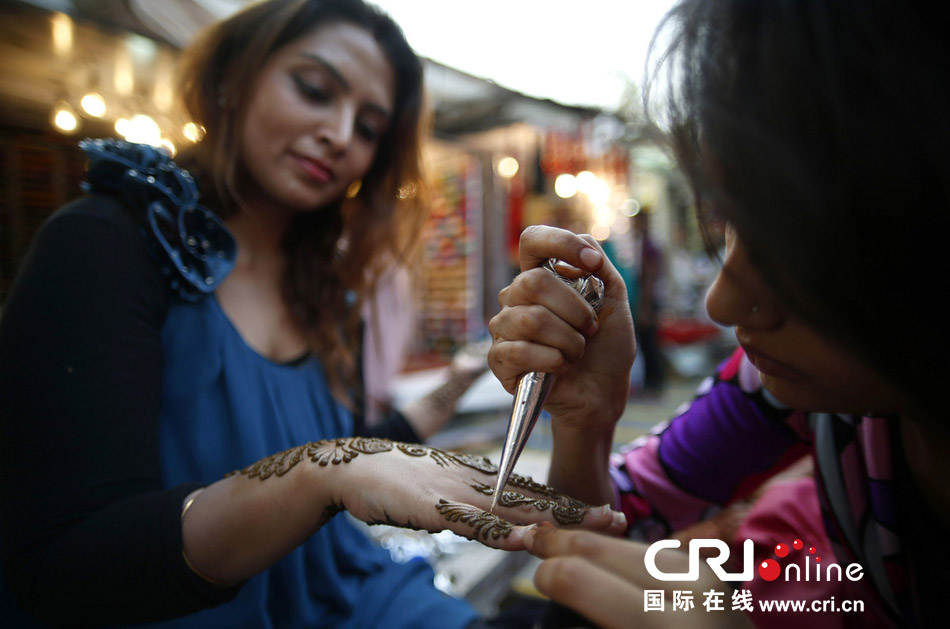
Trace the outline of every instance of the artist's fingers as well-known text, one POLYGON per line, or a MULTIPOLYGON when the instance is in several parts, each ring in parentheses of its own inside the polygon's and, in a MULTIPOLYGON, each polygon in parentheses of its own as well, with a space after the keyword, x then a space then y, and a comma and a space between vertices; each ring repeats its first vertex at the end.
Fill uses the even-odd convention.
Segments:
POLYGON ((590 242, 569 231, 549 226, 530 226, 522 232, 519 245, 519 260, 522 271, 540 266, 548 258, 556 258, 585 271, 592 272, 599 270, 604 261, 604 255, 590 242))
POLYGON ((584 355, 586 344, 585 334, 591 334, 597 330, 597 315, 588 303, 567 285, 545 270, 537 269, 523 274, 502 292, 499 301, 504 305, 499 313, 489 321, 489 328, 493 341, 489 354, 489 366, 508 391, 513 393, 522 374, 533 371, 559 374, 584 355))
POLYGON ((584 333, 597 321, 597 314, 592 307, 574 288, 545 268, 537 268, 524 271, 517 276, 508 287, 504 288, 499 294, 499 304, 503 309, 514 308, 520 306, 536 306, 548 310, 578 331, 584 333))
MULTIPOLYGON (((542 562, 535 573, 534 582, 539 591, 554 600, 576 611, 599 626, 608 629, 629 628, 643 610, 643 590, 608 571, 579 557, 568 556, 549 559, 542 562)), ((638 622, 637 626, 650 626, 638 622)))
POLYGON ((608 537, 594 533, 572 530, 560 530, 549 527, 540 527, 528 535, 526 542, 526 550, 541 558, 548 558, 562 556, 574 556, 589 560, 617 576, 627 580, 634 580, 637 562, 642 567, 642 553, 638 552, 636 545, 628 540, 608 537))
MULTIPOLYGON (((565 557, 577 557, 593 563, 619 578, 645 589, 687 589, 694 584, 675 582, 663 582, 655 580, 646 570, 645 557, 649 545, 584 531, 555 529, 551 527, 540 527, 526 535, 525 543, 526 549, 540 558, 565 557)), ((688 556, 682 552, 666 550, 655 555, 656 568, 665 573, 682 573, 688 571, 688 556)))

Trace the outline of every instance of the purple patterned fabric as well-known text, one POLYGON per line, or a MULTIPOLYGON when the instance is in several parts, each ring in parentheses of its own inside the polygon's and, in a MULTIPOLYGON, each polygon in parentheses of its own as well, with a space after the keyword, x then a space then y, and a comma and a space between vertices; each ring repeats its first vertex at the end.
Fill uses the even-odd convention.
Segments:
POLYGON ((653 429, 650 434, 632 442, 611 457, 611 472, 619 505, 630 523, 629 536, 654 541, 713 515, 724 506, 748 493, 802 455, 814 453, 815 483, 822 508, 811 516, 811 522, 824 528, 835 555, 845 562, 859 562, 869 577, 863 581, 870 595, 895 624, 915 625, 914 596, 907 583, 906 553, 901 552, 891 441, 892 418, 810 414, 785 407, 762 388, 758 373, 740 348, 719 366, 715 375, 702 383, 693 401, 675 417, 653 429))

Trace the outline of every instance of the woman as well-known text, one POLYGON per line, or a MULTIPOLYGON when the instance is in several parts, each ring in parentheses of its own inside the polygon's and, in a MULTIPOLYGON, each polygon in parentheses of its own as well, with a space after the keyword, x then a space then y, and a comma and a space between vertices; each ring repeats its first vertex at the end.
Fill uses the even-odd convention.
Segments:
MULTIPOLYGON (((525 539, 529 550, 547 559, 535 576, 539 589, 609 628, 644 622, 674 626, 801 626, 933 626, 946 617, 943 599, 950 580, 945 537, 950 528, 950 497, 946 484, 950 435, 942 414, 949 345, 942 311, 929 300, 947 265, 942 251, 948 230, 947 151, 950 141, 950 90, 947 41, 932 10, 920 3, 778 1, 770 2, 682 0, 668 16, 669 119, 680 164, 690 177, 703 220, 726 222, 726 254, 705 302, 711 318, 734 329, 741 351, 723 364, 684 413, 610 460, 609 455, 631 351, 618 358, 618 348, 632 346, 620 280, 590 239, 550 229, 529 230, 521 240, 522 275, 501 295, 503 310, 492 322, 491 368, 509 389, 525 370, 556 370, 560 375, 548 401, 556 443, 550 483, 585 500, 615 499, 649 541, 674 533, 742 497, 803 453, 812 454, 816 475, 770 486, 731 539, 734 559, 747 537, 756 543, 756 560, 807 562, 810 543, 825 564, 860 565, 860 578, 831 583, 755 576, 734 588, 753 597, 732 607, 732 585, 721 583, 705 565, 698 582, 660 582, 647 573, 648 545, 541 527, 525 539), (552 255, 599 275, 606 283, 608 300, 599 321, 584 303, 531 267, 552 255), (759 601, 823 598, 838 601, 862 601, 863 614, 834 607, 821 613, 764 613, 759 601), (718 589, 725 594, 725 611, 705 610, 701 592, 718 589), (673 608, 677 590, 694 593, 694 606, 673 608)), ((687 554, 663 553, 666 572, 685 572, 687 554)))
MULTIPOLYGON (((520 549, 524 529, 507 522, 561 521, 599 528, 616 526, 609 508, 590 509, 522 481, 527 501, 486 514, 494 469, 487 460, 372 438, 353 438, 350 411, 360 303, 371 290, 383 259, 399 258, 418 233, 421 214, 417 203, 395 204, 400 187, 418 187, 422 67, 394 22, 374 8, 354 0, 275 0, 257 4, 210 29, 186 52, 182 85, 185 103, 208 134, 178 165, 149 147, 102 141, 83 143, 90 160, 87 196, 56 213, 39 234, 4 310, 0 339, 2 419, 2 540, 5 582, 21 608, 44 622, 71 626, 157 622, 173 626, 465 627, 476 619, 472 608, 433 589, 431 570, 422 563, 396 564, 344 518, 332 516, 344 509, 366 522, 452 530, 500 548, 520 549)), ((4 601, 4 617, 21 620, 9 599, 4 601)))

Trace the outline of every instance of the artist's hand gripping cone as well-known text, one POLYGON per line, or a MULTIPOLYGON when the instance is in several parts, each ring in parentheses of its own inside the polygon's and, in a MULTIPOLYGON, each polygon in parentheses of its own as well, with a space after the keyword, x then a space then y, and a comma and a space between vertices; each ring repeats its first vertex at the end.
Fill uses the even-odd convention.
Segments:
MULTIPOLYGON (((490 510, 493 511, 536 422, 555 378, 553 374, 537 372, 530 372, 521 377, 515 395, 499 466, 498 476, 490 510)), ((573 279, 562 276, 556 270, 557 260, 552 258, 547 260, 542 266, 578 291, 598 312, 602 305, 604 294, 603 282, 592 274, 573 279)))

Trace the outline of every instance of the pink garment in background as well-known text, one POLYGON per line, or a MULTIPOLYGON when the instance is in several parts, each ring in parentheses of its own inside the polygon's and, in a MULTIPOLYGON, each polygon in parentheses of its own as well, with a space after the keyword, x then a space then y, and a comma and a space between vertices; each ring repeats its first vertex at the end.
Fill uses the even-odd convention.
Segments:
POLYGON ((413 339, 415 324, 411 276, 406 268, 393 263, 379 280, 374 297, 363 305, 364 329, 363 371, 366 400, 365 422, 367 426, 373 426, 381 420, 391 401, 390 388, 394 378, 405 366, 413 339))

